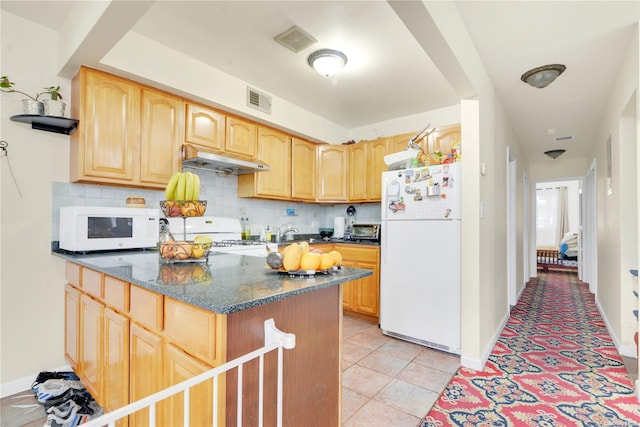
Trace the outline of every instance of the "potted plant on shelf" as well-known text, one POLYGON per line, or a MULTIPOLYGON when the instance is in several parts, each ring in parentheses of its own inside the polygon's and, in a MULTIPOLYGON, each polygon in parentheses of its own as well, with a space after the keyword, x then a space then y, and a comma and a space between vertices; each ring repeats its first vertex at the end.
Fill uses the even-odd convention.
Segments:
POLYGON ((49 94, 51 99, 45 99, 42 101, 44 105, 44 115, 52 116, 56 116, 63 117, 64 115, 66 103, 62 102, 62 96, 59 92, 60 90, 60 86, 51 86, 44 89, 47 91, 42 94, 49 94))
POLYGON ((45 88, 45 92, 37 93, 33 96, 13 88, 15 84, 6 75, 1 77, 0 78, 0 91, 7 93, 20 93, 28 98, 22 100, 24 113, 28 114, 64 116, 65 104, 59 100, 63 98, 60 92, 60 86, 56 87, 52 86, 45 88), (50 95, 50 99, 45 101, 50 106, 47 108, 44 103, 40 101, 41 97, 48 94, 50 95))

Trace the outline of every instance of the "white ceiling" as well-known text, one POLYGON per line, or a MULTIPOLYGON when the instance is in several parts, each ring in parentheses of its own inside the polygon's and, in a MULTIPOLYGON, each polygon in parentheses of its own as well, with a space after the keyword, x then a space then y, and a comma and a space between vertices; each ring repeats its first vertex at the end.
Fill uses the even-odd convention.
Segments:
MULTIPOLYGON (((460 86, 454 91, 454 77, 441 72, 428 55, 387 1, 156 1, 131 29, 238 78, 269 94, 275 95, 349 129, 385 120, 458 104, 461 94, 460 86), (307 65, 307 55, 320 48, 340 49, 350 58, 344 70, 329 80, 319 76, 307 65), (316 44, 296 54, 272 40, 293 25, 299 26, 318 40, 316 44)), ((529 160, 552 161, 541 154, 549 148, 567 148, 564 158, 584 155, 593 139, 617 70, 640 16, 640 1, 462 1, 455 4, 529 160), (528 69, 551 63, 564 63, 568 70, 546 89, 535 89, 520 81, 520 75, 528 69), (574 136, 572 141, 554 142, 553 137, 574 136), (555 135, 547 135, 547 129, 556 129, 555 135)), ((3 9, 55 29, 60 27, 74 1, 1 1, 3 9)))

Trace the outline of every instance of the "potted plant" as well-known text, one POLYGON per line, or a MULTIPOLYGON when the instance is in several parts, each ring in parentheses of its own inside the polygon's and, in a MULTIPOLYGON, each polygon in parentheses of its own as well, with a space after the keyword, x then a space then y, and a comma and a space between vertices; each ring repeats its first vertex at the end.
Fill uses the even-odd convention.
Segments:
POLYGON ((45 88, 44 94, 49 94, 51 99, 45 99, 42 101, 44 105, 44 115, 64 117, 65 108, 66 104, 62 100, 62 96, 59 91, 60 91, 60 86, 52 86, 45 88))
POLYGON ((0 78, 0 91, 7 93, 18 93, 27 97, 27 99, 23 99, 23 109, 25 114, 30 114, 63 116, 64 112, 65 104, 58 99, 62 99, 62 95, 60 93, 60 86, 56 87, 52 86, 45 88, 45 92, 37 93, 33 96, 13 88, 15 84, 6 75, 1 77, 0 78), (48 94, 50 95, 50 99, 45 102, 50 105, 48 109, 44 103, 40 101, 41 97, 48 94))

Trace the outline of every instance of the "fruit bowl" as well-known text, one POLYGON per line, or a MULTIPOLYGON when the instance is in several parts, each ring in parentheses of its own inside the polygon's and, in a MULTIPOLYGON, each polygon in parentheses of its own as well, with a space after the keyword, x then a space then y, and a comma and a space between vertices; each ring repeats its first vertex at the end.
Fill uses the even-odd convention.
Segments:
POLYGON ((208 285, 212 284, 212 275, 209 267, 205 264, 197 263, 199 264, 181 264, 175 265, 167 264, 161 266, 157 280, 157 283, 164 285, 187 285, 191 284, 208 285))
POLYGON ((159 203, 165 217, 197 217, 202 216, 205 212, 207 204, 207 201, 203 200, 164 200, 159 203))
POLYGON ((192 241, 166 241, 157 244, 161 261, 168 263, 204 262, 208 262, 209 251, 212 245, 211 243, 200 243, 192 241))

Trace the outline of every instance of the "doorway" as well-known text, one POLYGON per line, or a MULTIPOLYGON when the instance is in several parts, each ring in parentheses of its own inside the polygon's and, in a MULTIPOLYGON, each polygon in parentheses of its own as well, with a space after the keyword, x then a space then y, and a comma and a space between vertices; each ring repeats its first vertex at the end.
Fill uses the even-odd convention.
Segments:
POLYGON ((581 198, 582 180, 574 177, 561 180, 549 181, 536 183, 536 220, 535 237, 536 249, 551 250, 558 252, 558 262, 565 267, 574 267, 577 271, 582 260, 582 240, 581 236, 582 222, 582 202, 581 198))

